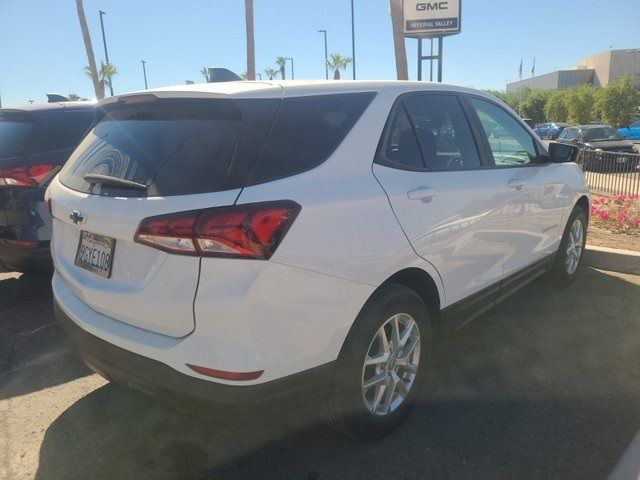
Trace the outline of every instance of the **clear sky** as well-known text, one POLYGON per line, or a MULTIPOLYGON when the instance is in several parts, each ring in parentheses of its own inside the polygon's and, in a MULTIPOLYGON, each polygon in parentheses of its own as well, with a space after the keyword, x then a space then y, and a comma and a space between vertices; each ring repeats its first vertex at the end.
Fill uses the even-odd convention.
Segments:
MULTIPOLYGON (((502 0, 463 0, 462 34, 444 39, 444 81, 481 88, 504 89, 506 82, 515 80, 520 59, 524 58, 524 75, 530 75, 532 60, 536 56, 536 74, 576 65, 583 57, 613 48, 640 48, 640 15, 638 0, 502 0)), ((142 89, 144 85, 140 59, 146 59, 150 88, 182 83, 186 80, 203 81, 199 71, 203 66, 224 66, 240 73, 246 70, 244 0, 85 0, 85 7, 97 62, 104 58, 98 10, 106 10, 105 23, 110 60, 120 72, 114 79, 115 93, 142 89)), ((0 90, 3 106, 24 103, 28 100, 46 101, 45 92, 74 93, 93 99, 92 84, 82 71, 87 61, 77 17, 74 0, 0 0, 0 90)), ((322 36, 317 29, 328 30, 329 51, 351 56, 350 0, 254 0, 257 71, 273 65, 276 56, 294 57, 296 79, 324 77, 322 36)), ((388 0, 355 0, 357 75, 359 79, 389 79, 396 78, 388 0)), ((410 78, 416 78, 416 40, 408 39, 407 44, 410 78)), ((343 77, 351 78, 350 70, 343 77)))

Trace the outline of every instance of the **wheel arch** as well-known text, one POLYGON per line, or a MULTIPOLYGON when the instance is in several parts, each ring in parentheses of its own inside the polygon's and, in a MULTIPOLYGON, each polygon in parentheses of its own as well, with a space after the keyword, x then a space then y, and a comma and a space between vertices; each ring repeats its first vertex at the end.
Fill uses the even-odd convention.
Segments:
POLYGON ((372 293, 367 302, 375 297, 380 290, 391 284, 398 284, 403 285, 415 291, 422 300, 427 308, 433 323, 434 330, 438 332, 441 321, 441 309, 442 301, 438 287, 433 277, 426 271, 417 267, 409 267, 395 273, 388 278, 372 293))
POLYGON ((590 215, 590 205, 589 200, 586 195, 582 195, 577 201, 575 205, 575 207, 577 207, 581 208, 584 212, 587 218, 587 223, 588 223, 590 215))

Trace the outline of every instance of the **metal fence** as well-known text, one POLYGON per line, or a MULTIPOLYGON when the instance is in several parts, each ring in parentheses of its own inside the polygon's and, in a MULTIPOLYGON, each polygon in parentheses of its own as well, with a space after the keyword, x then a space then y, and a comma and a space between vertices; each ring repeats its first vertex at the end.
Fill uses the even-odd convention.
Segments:
POLYGON ((640 154, 613 152, 591 151, 582 150, 578 157, 577 162, 583 170, 589 187, 594 193, 600 193, 612 195, 640 195, 640 154))

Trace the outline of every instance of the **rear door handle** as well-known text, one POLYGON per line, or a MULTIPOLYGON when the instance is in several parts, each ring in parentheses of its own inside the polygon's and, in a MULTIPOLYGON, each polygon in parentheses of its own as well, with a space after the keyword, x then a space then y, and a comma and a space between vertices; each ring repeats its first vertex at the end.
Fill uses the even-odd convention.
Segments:
POLYGON ((425 187, 422 187, 408 192, 407 195, 410 200, 415 200, 428 201, 432 199, 437 195, 437 190, 425 187))
POLYGON ((513 189, 520 190, 526 185, 526 181, 522 179, 513 179, 508 182, 508 187, 513 189))

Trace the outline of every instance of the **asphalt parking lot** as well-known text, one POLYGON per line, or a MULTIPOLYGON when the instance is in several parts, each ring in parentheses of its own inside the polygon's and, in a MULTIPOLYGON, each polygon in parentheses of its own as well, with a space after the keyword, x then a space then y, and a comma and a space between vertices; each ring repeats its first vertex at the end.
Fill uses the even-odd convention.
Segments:
POLYGON ((78 479, 93 478, 179 479, 230 478, 361 479, 370 478, 471 479, 604 479, 640 427, 640 362, 640 277, 584 268, 577 282, 567 290, 553 290, 542 278, 441 344, 431 361, 430 379, 417 409, 398 432, 379 442, 363 443, 347 440, 322 426, 317 405, 310 404, 273 408, 246 416, 221 411, 204 420, 172 412, 140 394, 113 385, 90 373, 67 345, 51 314, 51 295, 46 278, 0 274, 0 478, 78 479))

